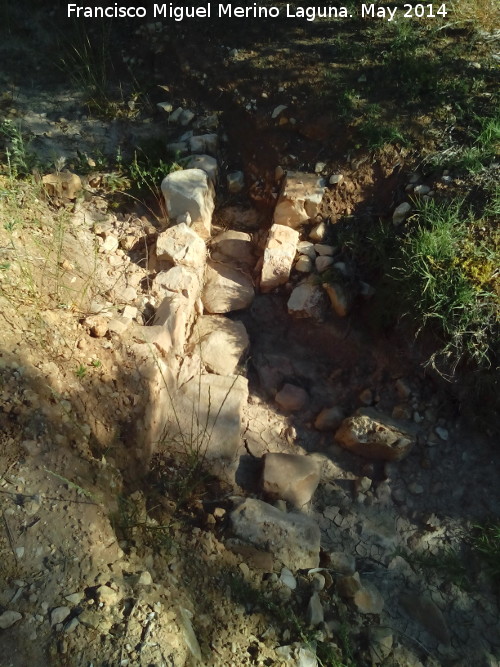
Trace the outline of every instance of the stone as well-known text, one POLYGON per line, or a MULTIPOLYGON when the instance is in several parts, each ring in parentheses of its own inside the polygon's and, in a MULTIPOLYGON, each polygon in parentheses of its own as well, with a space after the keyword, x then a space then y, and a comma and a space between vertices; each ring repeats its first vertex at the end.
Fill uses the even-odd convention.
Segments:
POLYGON ((429 186, 422 184, 418 185, 416 185, 413 190, 415 194, 420 195, 420 196, 428 194, 431 190, 429 186))
POLYGON ((384 607, 384 599, 376 587, 371 584, 364 584, 360 589, 355 592, 353 599, 354 604, 358 611, 363 614, 380 614, 384 607))
POLYGON ((191 228, 186 223, 182 223, 173 226, 158 235, 156 242, 156 252, 158 260, 171 262, 175 265, 180 265, 194 268, 202 273, 206 260, 206 248, 205 243, 201 237, 191 228))
POLYGON ((149 571, 145 570, 138 575, 138 577, 136 583, 137 586, 150 586, 153 584, 153 580, 152 576, 149 571))
POLYGON ((282 453, 268 453, 263 458, 263 465, 261 483, 263 492, 272 500, 280 498, 289 502, 297 507, 301 507, 310 501, 320 481, 320 466, 316 460, 307 456, 282 453))
MULTIPOLYGON (((297 318, 313 318, 318 320, 322 319, 325 311, 325 300, 324 293, 320 286, 305 282, 299 285, 293 290, 287 303, 288 313, 297 318)), ((309 261, 309 258, 303 257, 309 261)))
POLYGON ((267 572, 272 572, 274 568, 274 562, 273 555, 268 551, 262 551, 250 545, 243 543, 235 539, 231 538, 225 541, 225 547, 234 553, 242 556, 247 564, 253 569, 257 569, 267 572))
POLYGON ((138 315, 138 311, 137 307, 128 305, 125 305, 122 311, 122 317, 126 318, 127 319, 132 320, 136 319, 138 315))
POLYGON ((306 255, 300 255, 295 265, 295 270, 301 273, 311 273, 314 267, 313 261, 306 255))
POLYGON ((323 256, 327 256, 331 257, 335 255, 336 249, 335 247, 330 245, 318 243, 317 243, 313 245, 314 250, 318 255, 323 256))
POLYGON ((270 230, 264 252, 261 275, 260 288, 263 293, 268 292, 277 287, 284 284, 288 281, 295 256, 300 233, 290 228, 279 224, 273 224, 270 230))
POLYGON ((447 429, 439 426, 436 426, 434 430, 435 432, 442 441, 447 441, 449 437, 449 433, 447 429))
POLYGON ((165 326, 157 325, 152 326, 140 326, 133 329, 133 336, 138 342, 145 343, 158 350, 161 355, 167 356, 172 347, 172 342, 170 334, 168 330, 165 326))
POLYGON ((185 156, 189 151, 188 147, 188 143, 185 141, 177 141, 175 142, 170 142, 166 145, 167 151, 169 154, 175 157, 185 156))
POLYGON ((159 444, 164 443, 172 451, 190 452, 194 446, 199 456, 210 462, 219 460, 234 461, 239 450, 241 434, 243 409, 248 400, 248 380, 242 376, 198 375, 179 385, 163 362, 159 360, 156 364, 156 372, 151 379, 149 390, 150 400, 145 413, 144 450, 146 458, 159 444))
POLYGON ((328 552, 327 557, 329 568, 336 573, 346 575, 354 575, 356 568, 355 558, 351 555, 341 552, 335 551, 337 552, 328 552))
POLYGON ((182 162, 186 169, 201 169, 206 173, 214 188, 218 180, 218 164, 216 159, 209 155, 201 155, 195 155, 191 156, 182 162))
POLYGON ((48 174, 42 177, 42 182, 48 195, 55 198, 64 198, 70 200, 75 200, 78 194, 82 189, 82 183, 79 176, 67 170, 48 174))
POLYGON ((316 260, 316 253, 314 244, 309 241, 300 241, 297 245, 297 251, 300 255, 304 255, 308 257, 312 260, 316 260))
POLYGON ((214 155, 217 153, 218 145, 218 137, 216 133, 203 134, 205 135, 192 136, 188 141, 190 150, 194 153, 214 155))
POLYGON ((113 253, 114 251, 118 249, 119 245, 119 241, 117 237, 111 234, 108 234, 99 249, 103 252, 113 253))
POLYGON ((280 391, 275 395, 275 400, 282 409, 287 412, 294 412, 303 409, 308 402, 309 397, 306 391, 299 386, 286 383, 280 391))
POLYGON ((236 507, 231 514, 231 526, 237 536, 258 547, 271 550, 275 557, 293 572, 299 569, 306 569, 319 567, 320 531, 319 527, 313 519, 303 514, 297 513, 284 513, 270 505, 259 500, 251 498, 247 498, 236 507))
POLYGON ((18 612, 10 610, 7 610, 0 614, 0 629, 4 630, 9 628, 22 619, 22 614, 18 612))
POLYGON ((333 265, 334 261, 332 256, 321 255, 316 258, 315 263, 315 267, 318 272, 321 273, 328 269, 329 267, 333 265))
POLYGON ((295 590, 297 587, 297 582, 291 571, 287 568, 283 567, 281 571, 280 576, 280 581, 286 586, 292 590, 295 590))
POLYGON ((326 222, 322 221, 314 226, 309 235, 310 240, 316 243, 318 243, 324 240, 326 236, 327 232, 327 227, 326 222))
POLYGON ((244 173, 241 171, 235 171, 237 172, 232 172, 227 175, 227 185, 229 193, 238 193, 242 191, 244 187, 244 173))
POLYGON ((335 440, 343 447, 357 454, 370 459, 393 461, 400 461, 408 455, 415 443, 415 436, 408 426, 399 423, 371 408, 366 408, 358 411, 356 415, 345 419, 335 435, 335 440))
POLYGON ((373 665, 383 664, 387 659, 391 652, 393 644, 393 635, 390 628, 382 626, 371 626, 368 633, 370 657, 373 665))
POLYGON ((168 174, 163 180, 161 186, 169 218, 174 220, 185 213, 189 213, 192 221, 191 226, 202 238, 208 238, 211 233, 211 221, 215 204, 214 199, 214 189, 205 171, 198 169, 186 169, 168 174))
POLYGON ((411 204, 407 202, 403 202, 394 210, 392 220, 394 225, 398 225, 405 221, 412 209, 411 204))
POLYGON ((306 615, 309 626, 314 627, 324 622, 324 612, 320 598, 318 592, 314 592, 311 597, 308 604, 306 615))
POLYGON ((416 621, 431 634, 443 644, 449 646, 451 638, 449 630, 444 617, 441 611, 429 597, 425 595, 419 595, 412 593, 402 593, 399 600, 403 608, 407 612, 408 616, 416 621))
POLYGON ((285 105, 277 105, 279 106, 275 107, 271 115, 272 120, 273 119, 276 119, 283 111, 287 109, 287 106, 285 105))
POLYGON ((211 257, 213 260, 225 262, 244 267, 252 267, 255 263, 255 258, 253 252, 252 239, 251 235, 245 232, 231 230, 227 230, 214 237, 211 242, 211 257))
POLYGON ((314 425, 315 428, 320 431, 332 431, 337 430, 340 425, 345 418, 345 414, 343 410, 336 406, 328 408, 324 408, 318 415, 315 420, 314 425))
POLYGON ((80 592, 76 592, 65 596, 65 600, 67 600, 70 604, 74 605, 78 605, 84 598, 85 594, 80 592))
POLYGON ((357 591, 359 591, 362 587, 359 574, 355 572, 351 575, 347 575, 340 578, 337 582, 337 590, 340 596, 344 598, 353 598, 357 591))
POLYGON ((204 308, 209 314, 220 314, 240 310, 248 307, 254 299, 254 290, 251 278, 240 270, 229 265, 217 262, 209 261, 206 270, 205 285, 201 296, 204 308))
POLYGON ((177 355, 182 353, 195 316, 195 305, 201 293, 201 280, 194 269, 182 266, 176 266, 166 272, 161 272, 157 275, 153 284, 154 289, 163 296, 153 321, 153 325, 160 325, 167 329, 173 350, 177 355))
POLYGON ((68 617, 71 612, 70 608, 66 606, 62 606, 53 609, 50 614, 50 621, 51 627, 53 627, 64 621, 68 617))
POLYGON ((339 185, 343 182, 344 178, 344 176, 343 175, 339 173, 339 174, 332 175, 329 180, 329 184, 332 185, 339 185))
POLYGON ((298 172, 288 172, 283 182, 281 192, 275 210, 273 220, 274 224, 289 226, 295 229, 318 214, 325 190, 322 179, 316 174, 310 174, 298 172))
POLYGON ((167 102, 160 102, 155 105, 161 110, 170 113, 173 111, 173 106, 171 103, 167 102))
POLYGON ((181 111, 181 113, 179 117, 179 121, 181 125, 185 127, 186 126, 194 119, 195 115, 192 111, 186 109, 181 111))
POLYGON ((315 165, 315 166, 314 170, 316 174, 319 174, 326 169, 326 163, 322 162, 317 162, 315 165))
POLYGON ((344 286, 339 283, 323 283, 323 287, 327 294, 331 304, 336 314, 340 317, 345 317, 349 312, 351 305, 349 296, 344 286))
POLYGON ((198 318, 194 326, 190 341, 190 345, 198 351, 202 361, 209 371, 221 375, 232 375, 249 347, 249 338, 245 327, 241 322, 233 321, 221 316, 213 315, 205 315, 198 318))
POLYGON ((108 330, 108 320, 102 316, 96 315, 91 315, 85 319, 84 324, 90 331, 91 336, 99 338, 103 337, 107 334, 108 330))
POLYGON ((119 335, 123 335, 131 325, 131 321, 128 317, 121 317, 111 318, 108 323, 108 327, 109 331, 115 333, 119 335))
POLYGON ((183 631, 185 641, 188 648, 194 659, 195 663, 201 663, 202 657, 201 649, 191 622, 192 614, 190 611, 182 607, 179 607, 179 616, 178 618, 180 626, 183 631))

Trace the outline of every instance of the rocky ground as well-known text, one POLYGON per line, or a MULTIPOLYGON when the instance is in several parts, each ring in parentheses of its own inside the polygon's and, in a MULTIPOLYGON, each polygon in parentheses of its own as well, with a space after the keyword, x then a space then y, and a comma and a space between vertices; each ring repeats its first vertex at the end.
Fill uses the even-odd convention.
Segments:
MULTIPOLYGON (((1 182, 1 372, 0 497, 1 510, 0 665, 350 665, 498 665, 500 658, 498 595, 482 561, 470 551, 468 539, 476 524, 500 513, 494 436, 465 420, 463 405, 440 379, 422 370, 422 350, 405 330, 375 331, 370 325, 371 286, 327 233, 339 215, 390 216, 399 225, 408 213, 408 195, 439 197, 442 190, 464 186, 452 175, 440 172, 425 180, 405 163, 406 152, 389 146, 374 156, 359 150, 347 154, 322 137, 328 123, 297 95, 292 105, 274 80, 256 103, 243 75, 253 50, 212 47, 220 77, 209 76, 203 59, 176 41, 177 74, 155 105, 131 118, 96 119, 71 87, 47 81, 43 88, 4 77, 6 117, 18 120, 42 164, 56 163, 40 172, 35 186, 5 175, 1 182), (126 197, 119 173, 99 164, 101 157, 159 141, 176 145, 184 167, 206 170, 193 187, 199 219, 168 211, 178 224, 167 229, 163 199, 126 197), (291 215, 299 216, 283 237, 277 214, 291 215), (336 281, 318 277, 334 267, 336 281)), ((141 27, 137 38, 162 42, 158 26, 141 27)), ((166 206, 174 206, 174 193, 165 188, 166 206)))

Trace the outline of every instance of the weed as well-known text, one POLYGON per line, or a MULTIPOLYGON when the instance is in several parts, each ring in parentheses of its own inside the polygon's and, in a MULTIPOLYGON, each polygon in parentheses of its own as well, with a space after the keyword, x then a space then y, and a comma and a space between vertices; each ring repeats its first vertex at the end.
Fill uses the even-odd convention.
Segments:
POLYGON ((458 551, 450 547, 444 547, 435 552, 415 552, 399 551, 399 554, 408 562, 419 567, 424 570, 430 570, 445 578, 457 586, 464 590, 468 590, 471 586, 471 582, 468 575, 468 570, 463 559, 458 551))
POLYGON ((102 362, 100 360, 96 359, 94 359, 93 361, 92 359, 91 365, 95 368, 99 368, 102 366, 102 362))
POLYGON ((87 369, 85 365, 81 364, 80 364, 75 371, 75 375, 80 379, 82 379, 86 376, 87 372, 87 369))
POLYGON ((489 367, 498 351, 498 301, 496 293, 500 282, 496 270, 500 260, 499 250, 492 248, 474 237, 475 222, 470 211, 464 211, 462 201, 440 203, 430 200, 417 205, 418 223, 402 241, 393 266, 393 277, 399 282, 401 298, 408 309, 407 313, 421 329, 428 324, 432 325, 443 338, 443 345, 433 356, 430 361, 437 369, 439 359, 453 372, 462 360, 472 360, 478 368, 489 367))
POLYGON ((12 179, 20 177, 25 177, 31 174, 37 163, 35 156, 29 151, 29 143, 27 143, 21 131, 20 127, 8 119, 1 121, 0 128, 0 137, 6 145, 5 149, 7 164, 7 175, 12 179))
POLYGON ((470 539, 471 547, 474 553, 478 554, 485 564, 488 573, 491 577, 496 587, 500 589, 500 522, 493 520, 485 523, 474 525, 470 539))

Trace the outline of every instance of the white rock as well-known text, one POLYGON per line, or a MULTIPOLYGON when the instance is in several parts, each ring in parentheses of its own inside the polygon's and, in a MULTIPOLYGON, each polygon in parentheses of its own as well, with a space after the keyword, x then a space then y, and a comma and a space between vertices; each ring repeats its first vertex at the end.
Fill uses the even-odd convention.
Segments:
POLYGON ((315 174, 310 174, 298 172, 288 172, 284 180, 279 198, 275 210, 273 220, 274 223, 288 226, 293 228, 297 228, 308 220, 315 217, 319 212, 325 189, 322 179, 315 174))
POLYGON ((255 264, 255 258, 253 253, 252 238, 250 234, 243 232, 232 230, 222 232, 212 239, 211 245, 212 249, 211 256, 214 260, 235 264, 240 266, 251 267, 255 264))
POLYGON ((161 102, 156 105, 160 110, 170 113, 170 111, 171 113, 173 109, 173 105, 171 103, 167 102, 161 102))
POLYGON ((225 313, 246 308, 252 303, 254 296, 254 290, 251 278, 240 270, 229 265, 216 262, 208 262, 206 271, 205 284, 202 294, 203 306, 208 313, 215 314, 225 313))
POLYGON ((271 118, 274 119, 278 117, 287 107, 286 105, 278 105, 273 111, 271 115, 271 118))
POLYGON ((206 173, 200 169, 189 169, 173 172, 166 176, 162 183, 161 188, 164 196, 168 214, 171 219, 175 219, 187 212, 191 215, 193 229, 203 238, 209 238, 211 231, 211 223, 214 206, 214 191, 206 173))
POLYGON ((195 116, 195 114, 189 110, 186 109, 181 112, 179 119, 180 124, 185 127, 186 126, 192 121, 195 116))
POLYGON ((405 221, 412 209, 411 204, 407 202, 404 202, 398 206, 394 211, 392 220, 394 225, 398 225, 405 221))
POLYGON ((336 251, 335 247, 330 245, 317 243, 313 246, 316 253, 321 256, 330 256, 330 257, 334 255, 336 251))
POLYGON ((315 173, 320 174, 326 167, 326 163, 322 162, 317 162, 315 165, 315 170, 314 168, 315 173))
MULTIPOLYGON (((324 293, 320 286, 306 282, 297 286, 293 291, 288 301, 287 306, 288 312, 292 315, 299 318, 311 317, 317 319, 321 319, 324 313, 324 293)), ((303 256, 303 259, 312 262, 309 258, 303 256)))
POLYGON ((176 266, 166 272, 160 272, 156 277, 152 287, 163 297, 152 324, 165 326, 169 334, 173 349, 177 355, 182 353, 195 316, 195 304, 201 293, 201 279, 194 269, 182 266, 176 266))
POLYGON ((101 250, 104 252, 113 252, 118 249, 119 241, 117 237, 111 234, 110 234, 105 237, 103 244, 101 246, 101 250))
POLYGON ((50 618, 51 628, 58 624, 63 622, 69 615, 71 611, 69 607, 65 606, 61 606, 56 608, 51 611, 50 618))
POLYGON ((318 592, 314 592, 309 601, 307 612, 307 616, 308 624, 313 627, 317 626, 324 621, 324 613, 320 598, 318 592))
POLYGON ((306 456, 281 453, 269 453, 264 456, 264 463, 262 471, 262 490, 273 500, 280 498, 289 502, 297 507, 301 507, 310 501, 320 481, 320 467, 316 459, 306 456))
POLYGON ((270 229, 264 253, 260 286, 261 292, 268 292, 278 286, 287 282, 289 278, 299 239, 299 233, 295 230, 283 225, 274 224, 270 229))
POLYGON ((7 610, 0 614, 0 629, 7 629, 12 626, 22 618, 22 614, 18 612, 10 610, 7 610))
POLYGON ((239 363, 249 346, 249 339, 245 327, 241 322, 233 321, 221 316, 204 315, 198 318, 194 326, 190 341, 192 348, 198 351, 202 361, 210 372, 228 376, 234 374, 239 363))
POLYGON ((435 432, 441 440, 446 441, 448 440, 449 434, 448 430, 445 428, 438 426, 434 428, 435 432))
POLYGON ((189 144, 190 150, 194 153, 200 154, 205 153, 211 155, 216 155, 218 147, 218 135, 213 133, 202 135, 194 136, 189 139, 189 144))
POLYGON ((178 122, 183 112, 183 107, 179 107, 169 115, 169 122, 176 123, 178 122))
POLYGON ((414 193, 418 195, 424 195, 428 194, 431 190, 432 189, 428 186, 423 184, 419 185, 416 185, 414 189, 414 193))
POLYGON ((297 582, 291 571, 287 568, 283 567, 281 571, 280 577, 280 581, 286 586, 292 590, 295 590, 297 586, 297 582))
POLYGON ((339 185, 343 182, 344 178, 344 176, 343 175, 339 173, 339 174, 332 175, 329 180, 329 184, 332 185, 339 185))
POLYGON ((191 228, 186 223, 181 223, 169 228, 158 235, 156 243, 156 249, 157 259, 171 262, 176 265, 181 265, 191 267, 195 269, 201 274, 204 268, 206 260, 206 248, 205 243, 201 237, 191 228))
POLYGON ((264 502, 247 497, 231 514, 231 521, 234 533, 240 538, 265 549, 271 549, 275 557, 293 572, 298 569, 305 569, 319 567, 320 532, 319 527, 312 518, 300 513, 285 513, 264 502))
POLYGON ((185 163, 186 168, 189 169, 193 168, 202 170, 206 173, 212 184, 215 186, 218 180, 218 164, 216 159, 210 155, 194 155, 188 158, 185 163))
POLYGON ((297 246, 297 251, 300 255, 304 255, 308 257, 314 261, 316 257, 316 253, 315 249, 314 244, 309 241, 300 241, 297 246))
POLYGON ((236 193, 240 192, 244 187, 244 173, 241 171, 235 171, 237 172, 232 172, 227 175, 227 181, 228 191, 231 193, 236 193))
POLYGON ((314 264, 312 259, 306 255, 301 255, 295 264, 295 270, 301 273, 312 273, 314 266, 314 264))

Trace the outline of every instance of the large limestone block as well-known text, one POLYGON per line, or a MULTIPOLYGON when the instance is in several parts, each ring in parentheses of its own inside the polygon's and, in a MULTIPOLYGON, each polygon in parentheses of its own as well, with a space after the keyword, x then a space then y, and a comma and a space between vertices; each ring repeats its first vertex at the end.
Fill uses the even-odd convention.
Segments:
POLYGON ((217 261, 228 262, 245 267, 252 267, 255 263, 255 258, 253 254, 252 239, 251 235, 247 233, 233 230, 228 230, 217 235, 212 241, 212 248, 211 257, 217 261))
POLYGON ((260 286, 262 292, 268 292, 288 281, 293 262, 296 254, 297 245, 299 240, 299 233, 295 230, 280 224, 272 224, 264 252, 260 286))
POLYGON ((318 567, 319 563, 320 537, 320 529, 314 520, 308 516, 298 513, 285 513, 266 503, 252 498, 246 498, 231 514, 232 531, 243 540, 263 549, 271 550, 275 557, 291 570, 306 569, 318 567))
POLYGON ((160 358, 150 362, 149 369, 148 400, 141 432, 143 440, 141 444, 146 462, 150 460, 154 452, 162 449, 215 463, 232 462, 237 458, 241 438, 243 406, 248 402, 248 381, 242 376, 197 375, 181 385, 169 367, 160 358))
POLYGON ((254 296, 254 291, 252 279, 240 270, 231 266, 217 262, 208 262, 206 271, 205 284, 202 295, 202 299, 205 310, 209 313, 214 314, 220 314, 243 309, 248 307, 252 303, 254 296))
POLYGON ((241 359, 249 347, 249 338, 244 325, 240 322, 236 322, 221 316, 213 315, 204 315, 197 319, 191 338, 191 346, 198 351, 203 362, 209 371, 222 375, 233 375, 241 359))
POLYGON ((310 501, 320 481, 320 468, 317 461, 307 456, 281 453, 269 453, 264 456, 264 464, 262 472, 262 490, 273 499, 280 498, 300 507, 310 501))
POLYGON ((415 443, 415 437, 409 428, 382 414, 373 409, 367 408, 361 410, 355 415, 344 420, 335 435, 335 440, 343 447, 357 454, 370 459, 378 459, 392 461, 398 461, 406 457, 415 443))
POLYGON ((275 209, 273 221, 276 224, 285 225, 295 229, 308 220, 315 217, 319 212, 325 189, 322 179, 316 174, 310 174, 298 172, 289 172, 284 180, 282 190, 275 209))
POLYGON ((201 282, 195 270, 191 268, 177 265, 168 271, 161 272, 156 276, 153 287, 155 291, 163 296, 153 321, 153 325, 164 326, 168 331, 172 345, 173 352, 178 355, 182 355, 195 315, 195 306, 201 292, 201 282))
POLYGON ((206 260, 206 248, 205 243, 199 235, 185 223, 182 223, 169 228, 165 231, 160 233, 157 238, 156 247, 157 259, 171 262, 176 265, 183 265, 197 269, 200 273, 203 271, 206 260))
POLYGON ((203 238, 209 238, 211 231, 211 223, 214 206, 214 189, 205 171, 195 168, 173 172, 165 177, 161 186, 166 205, 169 218, 175 220, 188 212, 191 219, 191 227, 203 238))
POLYGON ((42 177, 42 182, 49 196, 59 198, 65 198, 70 200, 74 200, 82 189, 82 183, 79 176, 67 170, 64 171, 48 174, 42 177))
POLYGON ((288 301, 287 305, 288 313, 297 318, 307 318, 322 319, 325 309, 325 299, 323 291, 320 286, 306 282, 297 286, 292 292, 288 301))

